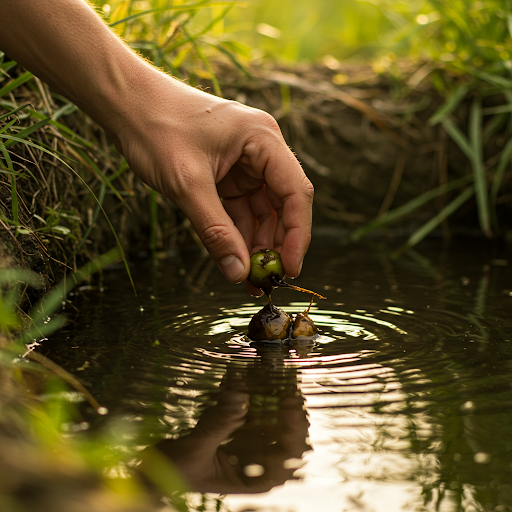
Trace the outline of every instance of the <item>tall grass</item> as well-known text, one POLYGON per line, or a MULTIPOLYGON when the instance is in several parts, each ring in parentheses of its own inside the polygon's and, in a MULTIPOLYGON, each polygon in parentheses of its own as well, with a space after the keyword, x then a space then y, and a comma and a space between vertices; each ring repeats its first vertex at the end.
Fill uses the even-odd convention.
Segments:
MULTIPOLYGON (((37 502, 37 508, 43 512, 78 511, 86 504, 90 511, 141 511, 154 509, 146 491, 139 480, 127 477, 132 458, 136 456, 131 440, 139 434, 114 421, 104 431, 87 436, 80 435, 88 426, 72 403, 85 399, 100 415, 107 413, 78 380, 50 360, 33 350, 39 340, 64 324, 64 317, 58 314, 69 290, 99 270, 120 259, 120 249, 114 249, 94 260, 70 275, 50 292, 27 313, 23 312, 22 302, 26 287, 41 288, 45 282, 37 273, 24 269, 0 268, 0 400, 0 441, 4 449, 0 469, 0 507, 4 510, 21 511, 31 510, 31 502, 37 502), (27 486, 31 487, 30 493, 19 491, 27 486), (66 492, 65 488, 72 489, 72 497, 66 492), (37 397, 30 390, 38 388, 37 397)), ((159 459, 159 479, 165 478, 165 483, 158 482, 166 495, 185 490, 184 483, 172 467, 159 459)), ((146 477, 150 482, 157 481, 148 471, 146 477)), ((150 456, 159 457, 150 451, 150 456)))
POLYGON ((95 4, 107 23, 136 50, 159 67, 174 75, 188 80, 191 85, 196 85, 199 81, 210 80, 215 94, 222 95, 219 84, 210 64, 211 54, 224 55, 238 67, 244 69, 240 61, 247 53, 247 49, 235 42, 222 28, 225 17, 232 8, 240 3, 236 1, 186 0, 171 1, 167 0, 142 1, 138 0, 124 0, 108 3, 96 0, 95 4))

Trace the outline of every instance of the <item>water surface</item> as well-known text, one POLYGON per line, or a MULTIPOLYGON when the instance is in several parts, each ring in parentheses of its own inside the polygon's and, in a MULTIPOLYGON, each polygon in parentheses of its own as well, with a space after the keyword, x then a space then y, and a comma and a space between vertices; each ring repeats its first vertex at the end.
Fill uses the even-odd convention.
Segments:
MULTIPOLYGON (((73 299, 80 312, 73 322, 45 343, 51 357, 86 382, 94 395, 111 412, 106 419, 83 410, 94 429, 112 417, 121 417, 147 431, 150 444, 166 438, 160 447, 171 456, 200 493, 188 496, 191 510, 217 507, 219 493, 224 510, 289 512, 332 511, 512 511, 512 262, 505 253, 472 240, 447 249, 435 242, 394 261, 381 251, 343 246, 331 239, 314 242, 296 284, 322 293, 327 299, 314 303, 310 315, 322 333, 314 344, 254 345, 244 337, 251 316, 264 305, 264 299, 250 298, 244 287, 228 284, 209 260, 196 253, 152 264, 144 261, 133 268, 138 291, 136 298, 121 268, 104 273, 103 289, 83 289, 73 299)), ((310 298, 293 290, 278 290, 272 295, 275 303, 290 313, 305 310, 310 298)))

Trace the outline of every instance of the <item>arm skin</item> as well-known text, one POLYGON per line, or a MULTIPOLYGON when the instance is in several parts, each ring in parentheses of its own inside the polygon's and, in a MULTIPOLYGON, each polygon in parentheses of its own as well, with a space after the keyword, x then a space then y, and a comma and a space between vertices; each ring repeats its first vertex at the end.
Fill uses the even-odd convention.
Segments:
MULTIPOLYGON (((281 252, 285 273, 292 278, 298 275, 310 241, 313 188, 282 136, 276 121, 267 113, 199 91, 154 68, 128 48, 120 38, 111 31, 85 0, 0 0, 0 49, 71 100, 105 129, 134 172, 148 185, 169 198, 186 214, 209 252, 227 279, 235 283, 246 279, 250 269, 249 254, 261 248, 274 248, 281 252)), ((249 285, 248 290, 259 295, 259 291, 249 285)))

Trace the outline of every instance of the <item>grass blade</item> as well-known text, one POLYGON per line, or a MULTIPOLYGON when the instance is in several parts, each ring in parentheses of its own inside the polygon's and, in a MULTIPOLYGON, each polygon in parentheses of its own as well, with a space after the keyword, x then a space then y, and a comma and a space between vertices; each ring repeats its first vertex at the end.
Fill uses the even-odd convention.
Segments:
POLYGON ((183 28, 183 32, 187 38, 192 44, 195 51, 204 65, 207 71, 209 72, 211 81, 216 95, 222 98, 222 93, 218 82, 216 76, 211 67, 208 60, 197 43, 197 39, 191 36, 187 29, 183 28))
POLYGON ((456 89, 456 90, 448 99, 433 115, 428 121, 428 123, 431 127, 435 125, 447 118, 459 105, 471 88, 473 84, 466 83, 468 84, 463 84, 456 89))
POLYGON ((426 192, 416 197, 405 204, 390 211, 378 218, 359 228, 351 234, 351 240, 356 241, 373 231, 379 229, 388 225, 404 216, 409 214, 426 203, 451 191, 466 185, 473 180, 473 176, 466 176, 426 192))
POLYGON ((471 107, 470 114, 470 124, 469 128, 470 136, 470 143, 472 147, 472 158, 471 158, 478 211, 480 226, 482 230, 488 238, 492 238, 492 231, 490 225, 490 217, 487 186, 487 182, 483 160, 482 122, 481 103, 479 99, 475 99, 471 107))
MULTIPOLYGON (((31 134, 44 126, 50 122, 52 118, 46 118, 26 128, 17 134, 17 137, 21 139, 26 139, 31 134)), ((12 147, 16 142, 11 140, 5 143, 5 147, 8 148, 12 147)))
POLYGON ((163 8, 157 8, 148 10, 133 14, 122 19, 111 23, 108 25, 111 27, 137 19, 151 14, 160 13, 171 11, 181 11, 194 10, 200 8, 216 6, 223 5, 237 5, 237 2, 209 2, 209 0, 202 0, 195 3, 169 7, 163 8))
POLYGON ((112 185, 112 183, 99 168, 92 158, 84 151, 80 149, 76 149, 77 153, 84 159, 93 170, 101 179, 102 183, 106 184, 113 193, 120 201, 124 203, 124 200, 117 189, 112 185))
POLYGON ((22 110, 30 106, 29 102, 7 113, 0 116, 0 120, 13 115, 22 110))
POLYGON ((46 153, 60 161, 64 165, 78 178, 87 189, 100 207, 102 211, 119 248, 128 276, 135 294, 136 295, 135 285, 129 268, 127 260, 116 232, 108 216, 103 207, 99 202, 97 197, 84 179, 70 166, 61 158, 53 152, 43 147, 28 140, 20 139, 16 137, 4 134, 0 134, 0 139, 14 140, 35 148, 46 153))
POLYGON ((447 118, 441 122, 443 126, 447 132, 456 143, 459 147, 470 160, 473 158, 473 149, 468 141, 462 132, 450 119, 447 118))
POLYGON ((11 184, 11 205, 13 220, 16 226, 15 231, 15 236, 19 235, 18 234, 19 218, 19 209, 17 193, 16 180, 16 176, 12 175, 10 176, 11 184))
POLYGON ((32 79, 34 75, 28 71, 27 71, 10 82, 2 88, 0 90, 0 97, 1 97, 15 89, 24 83, 32 79))
MULTIPOLYGON (((507 143, 501 154, 496 173, 494 177, 490 193, 490 203, 495 206, 502 180, 507 164, 510 164, 512 160, 512 138, 507 143)), ((491 209, 493 217, 494 225, 498 226, 496 211, 495 207, 491 209)))
POLYGON ((409 239, 406 244, 396 251, 393 256, 396 257, 417 244, 422 240, 434 229, 456 211, 466 202, 471 198, 475 191, 473 185, 463 192, 451 202, 442 210, 417 230, 409 239))
POLYGON ((13 119, 2 127, 0 130, 0 133, 3 133, 7 131, 11 126, 17 122, 17 118, 13 119))
POLYGON ((16 181, 16 177, 13 166, 12 161, 4 143, 0 139, 0 151, 3 155, 7 163, 7 167, 10 171, 11 193, 11 212, 15 227, 15 238, 18 234, 19 218, 19 209, 17 192, 16 181))
POLYGON ((85 265, 62 281, 55 287, 31 310, 30 314, 34 327, 24 335, 24 338, 31 340, 37 337, 41 326, 48 317, 60 309, 62 302, 66 297, 70 290, 78 284, 88 279, 96 272, 115 262, 121 258, 121 252, 119 248, 114 248, 85 265))
POLYGON ((98 204, 93 214, 91 222, 82 238, 76 247, 75 252, 77 252, 87 240, 96 222, 98 216, 100 212, 100 205, 103 204, 106 188, 105 184, 103 183, 100 188, 100 191, 98 199, 98 204))

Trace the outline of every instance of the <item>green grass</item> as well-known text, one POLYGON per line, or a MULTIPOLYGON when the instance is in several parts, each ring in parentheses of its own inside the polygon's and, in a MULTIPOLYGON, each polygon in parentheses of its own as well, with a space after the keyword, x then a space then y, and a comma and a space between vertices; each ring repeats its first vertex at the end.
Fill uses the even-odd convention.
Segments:
MULTIPOLYGON (((397 59, 405 58, 412 62, 429 63, 430 69, 427 78, 434 95, 438 93, 445 101, 429 121, 430 126, 441 124, 448 136, 467 159, 473 177, 474 199, 482 232, 488 238, 502 234, 496 210, 500 195, 506 196, 510 166, 510 146, 502 146, 497 154, 488 153, 489 140, 498 133, 505 138, 510 136, 512 93, 512 0, 465 1, 461 0, 382 0, 375 2, 352 0, 341 2, 322 0, 317 2, 284 0, 277 5, 269 0, 255 0, 232 8, 217 28, 220 38, 234 39, 249 49, 248 58, 257 62, 268 58, 291 63, 299 61, 323 63, 334 70, 345 59, 358 63, 362 61, 374 66, 377 73, 388 74, 399 81, 401 75, 395 72, 394 65, 397 59)), ((416 210, 414 199, 387 215, 381 216, 354 233, 352 239, 358 239, 365 234, 388 225, 416 210)), ((204 10, 191 23, 199 22, 206 23, 214 18, 214 11, 204 10)), ((421 227, 411 238, 413 242, 426 236, 425 229, 438 225, 433 222, 421 227)), ((442 187, 429 193, 434 198, 450 191, 441 192, 442 187)), ((455 207, 447 217, 456 212, 455 207)), ((448 199, 456 198, 448 194, 448 199)))

